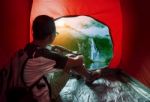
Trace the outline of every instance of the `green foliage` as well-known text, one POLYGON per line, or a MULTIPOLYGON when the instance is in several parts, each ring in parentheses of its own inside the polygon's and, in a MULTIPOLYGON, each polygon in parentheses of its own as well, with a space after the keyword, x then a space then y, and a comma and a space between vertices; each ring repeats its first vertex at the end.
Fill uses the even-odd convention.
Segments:
POLYGON ((90 59, 91 50, 91 46, 89 45, 91 45, 89 39, 89 37, 85 37, 84 39, 78 39, 78 48, 79 46, 78 50, 79 48, 78 52, 81 53, 84 57, 84 62, 86 66, 86 67, 90 67, 91 63, 93 63, 93 61, 94 60, 90 59))
POLYGON ((108 55, 110 55, 112 52, 112 44, 109 38, 103 37, 104 38, 100 37, 95 37, 93 38, 97 49, 103 53, 104 53, 108 55))
POLYGON ((112 57, 113 51, 112 47, 113 48, 111 41, 112 40, 108 37, 94 37, 94 40, 97 50, 100 51, 100 52, 103 56, 105 59, 105 63, 108 64, 109 64, 110 61, 112 57))
POLYGON ((101 28, 104 28, 106 26, 104 25, 103 24, 98 22, 94 20, 93 20, 89 23, 91 23, 91 25, 101 28))
POLYGON ((82 24, 82 27, 85 29, 87 29, 93 26, 101 28, 104 28, 106 26, 101 23, 96 22, 98 21, 92 20, 87 24, 82 24))

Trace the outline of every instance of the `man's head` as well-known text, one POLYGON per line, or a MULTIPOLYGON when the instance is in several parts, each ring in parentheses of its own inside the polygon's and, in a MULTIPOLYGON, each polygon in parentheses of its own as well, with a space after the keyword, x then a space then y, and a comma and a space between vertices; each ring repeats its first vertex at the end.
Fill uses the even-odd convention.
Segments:
POLYGON ((50 43, 54 40, 56 31, 55 22, 54 24, 54 19, 48 16, 44 15, 39 15, 41 16, 36 17, 34 21, 33 22, 32 31, 33 29, 33 39, 39 41, 43 41, 47 39, 49 40, 49 44, 50 43))

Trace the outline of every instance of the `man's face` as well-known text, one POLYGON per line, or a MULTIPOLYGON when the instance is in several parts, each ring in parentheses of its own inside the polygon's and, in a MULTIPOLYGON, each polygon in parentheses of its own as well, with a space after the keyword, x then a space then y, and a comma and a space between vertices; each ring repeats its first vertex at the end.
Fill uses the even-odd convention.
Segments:
POLYGON ((54 34, 50 35, 48 37, 48 44, 51 44, 55 39, 56 35, 54 34))

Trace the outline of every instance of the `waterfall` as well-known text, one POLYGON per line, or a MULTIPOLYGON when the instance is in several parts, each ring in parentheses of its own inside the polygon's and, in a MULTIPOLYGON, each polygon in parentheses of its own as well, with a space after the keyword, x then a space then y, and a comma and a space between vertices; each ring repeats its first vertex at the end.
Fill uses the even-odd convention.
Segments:
POLYGON ((97 51, 96 50, 95 44, 93 40, 93 38, 88 39, 90 40, 91 46, 91 52, 90 56, 91 55, 90 57, 93 61, 96 56, 97 51))
POLYGON ((91 56, 90 57, 92 61, 93 59, 94 63, 91 64, 90 68, 93 69, 101 67, 100 66, 100 53, 97 49, 92 37, 89 39, 91 43, 91 56))

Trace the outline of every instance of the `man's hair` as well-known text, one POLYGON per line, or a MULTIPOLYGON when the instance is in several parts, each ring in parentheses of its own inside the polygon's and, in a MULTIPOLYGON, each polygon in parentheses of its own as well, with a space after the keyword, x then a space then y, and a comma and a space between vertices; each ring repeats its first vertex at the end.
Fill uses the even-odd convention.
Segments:
POLYGON ((36 17, 34 21, 33 22, 32 28, 33 32, 33 38, 36 40, 42 40, 46 39, 49 35, 55 35, 56 31, 55 22, 54 24, 54 19, 53 18, 46 15, 41 15, 37 17, 36 17))

